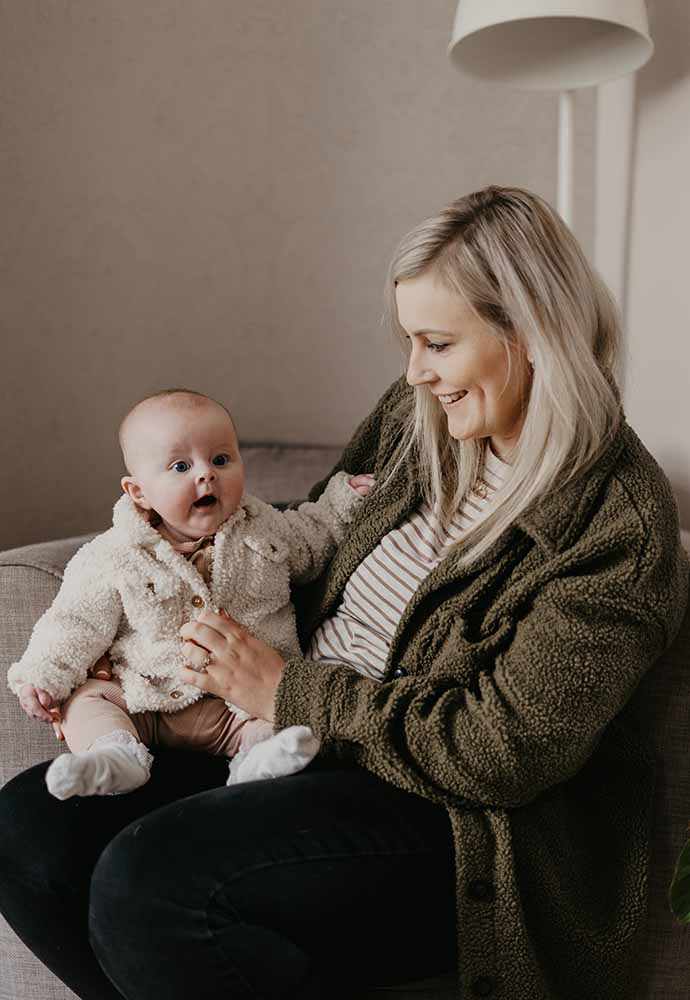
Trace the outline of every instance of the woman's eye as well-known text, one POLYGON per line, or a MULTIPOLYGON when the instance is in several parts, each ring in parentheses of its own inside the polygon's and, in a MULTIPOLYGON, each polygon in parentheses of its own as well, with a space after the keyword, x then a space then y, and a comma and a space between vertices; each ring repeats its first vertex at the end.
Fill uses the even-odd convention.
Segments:
POLYGON ((446 349, 448 345, 446 344, 440 344, 428 343, 427 345, 428 349, 435 353, 440 353, 446 349))
POLYGON ((229 461, 229 456, 224 454, 220 454, 215 456, 212 461, 214 465, 219 466, 225 466, 229 461))
POLYGON ((179 473, 183 473, 189 470, 190 467, 188 463, 184 461, 180 461, 175 463, 172 467, 173 470, 179 473))

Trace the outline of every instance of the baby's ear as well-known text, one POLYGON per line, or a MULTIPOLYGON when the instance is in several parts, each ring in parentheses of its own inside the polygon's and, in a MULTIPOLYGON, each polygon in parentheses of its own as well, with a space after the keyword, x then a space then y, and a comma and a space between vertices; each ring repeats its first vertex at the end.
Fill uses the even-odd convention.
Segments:
POLYGON ((127 476, 121 479, 121 485, 123 490, 133 501, 139 507, 144 510, 152 510, 152 504, 146 499, 140 486, 136 483, 132 477, 127 476))

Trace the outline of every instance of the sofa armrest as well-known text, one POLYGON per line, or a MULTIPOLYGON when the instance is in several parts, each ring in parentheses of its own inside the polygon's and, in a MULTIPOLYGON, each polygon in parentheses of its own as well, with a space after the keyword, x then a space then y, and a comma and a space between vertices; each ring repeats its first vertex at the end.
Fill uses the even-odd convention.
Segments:
POLYGON ((2 735, 2 751, 0 755, 0 786, 17 773, 54 756, 61 747, 56 740, 51 726, 28 718, 19 706, 18 701, 6 685, 6 671, 24 652, 34 624, 55 598, 60 585, 65 565, 78 549, 93 536, 88 535, 79 537, 32 545, 0 553, 0 731, 2 735))

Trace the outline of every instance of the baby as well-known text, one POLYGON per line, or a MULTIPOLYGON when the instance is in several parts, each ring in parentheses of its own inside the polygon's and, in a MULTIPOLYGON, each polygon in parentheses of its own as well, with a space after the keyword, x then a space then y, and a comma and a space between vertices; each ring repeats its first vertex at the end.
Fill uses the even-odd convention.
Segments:
POLYGON ((8 684, 29 716, 52 722, 57 715, 70 751, 52 762, 45 777, 49 790, 56 798, 123 793, 141 786, 149 779, 152 745, 193 748, 232 758, 228 782, 296 772, 315 756, 319 744, 306 726, 293 726, 273 735, 273 726, 183 681, 181 626, 206 608, 225 611, 285 657, 301 655, 290 596, 290 582, 303 583, 317 577, 332 557, 355 510, 374 485, 373 477, 336 473, 317 502, 282 512, 244 492, 243 466, 232 419, 223 405, 195 391, 173 388, 145 398, 128 413, 120 427, 120 442, 128 474, 121 481, 124 493, 114 506, 113 527, 83 546, 68 563, 58 596, 35 626, 26 653, 8 670, 8 684), (112 669, 101 674, 99 661, 107 650, 112 669), (261 750, 256 766, 251 750, 261 750))

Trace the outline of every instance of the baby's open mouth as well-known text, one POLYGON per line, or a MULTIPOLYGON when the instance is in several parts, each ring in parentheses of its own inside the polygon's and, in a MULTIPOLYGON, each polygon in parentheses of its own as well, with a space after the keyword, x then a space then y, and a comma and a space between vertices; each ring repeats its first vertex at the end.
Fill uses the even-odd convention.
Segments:
POLYGON ((193 506, 197 508, 208 507, 217 504, 217 498, 212 495, 205 495, 194 502, 193 506))

